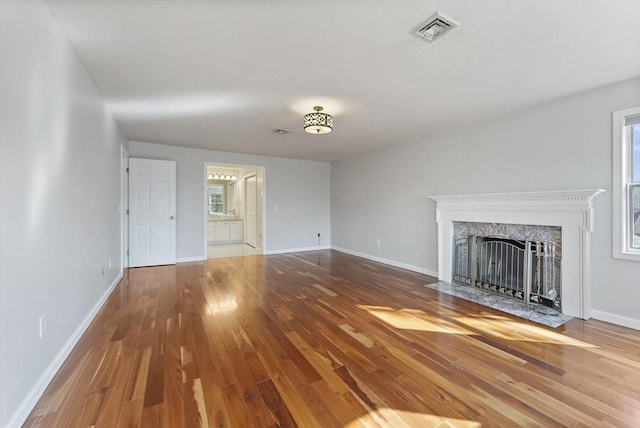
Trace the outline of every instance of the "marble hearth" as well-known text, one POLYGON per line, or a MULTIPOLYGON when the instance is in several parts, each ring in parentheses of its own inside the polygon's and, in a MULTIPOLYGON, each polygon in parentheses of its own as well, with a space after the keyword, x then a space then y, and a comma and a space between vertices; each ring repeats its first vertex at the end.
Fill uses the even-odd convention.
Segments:
POLYGON ((430 196, 436 203, 436 219, 438 230, 438 277, 440 281, 452 282, 453 260, 454 222, 486 223, 512 225, 553 226, 561 229, 562 256, 561 278, 563 295, 562 312, 567 315, 587 319, 591 317, 590 248, 590 236, 594 229, 593 198, 605 191, 600 189, 587 190, 510 193, 430 196))

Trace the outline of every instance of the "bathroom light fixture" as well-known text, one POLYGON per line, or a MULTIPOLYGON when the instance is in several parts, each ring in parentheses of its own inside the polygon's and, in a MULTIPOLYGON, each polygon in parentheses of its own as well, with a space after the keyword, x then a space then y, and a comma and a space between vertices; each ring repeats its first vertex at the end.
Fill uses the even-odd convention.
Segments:
POLYGON ((209 180, 213 180, 232 181, 236 181, 238 176, 230 174, 212 173, 208 173, 207 178, 209 180))
POLYGON ((321 106, 314 106, 315 112, 309 113, 304 116, 304 128, 305 132, 313 134, 324 134, 328 133, 332 131, 333 124, 333 120, 332 116, 326 113, 322 113, 323 107, 321 106))

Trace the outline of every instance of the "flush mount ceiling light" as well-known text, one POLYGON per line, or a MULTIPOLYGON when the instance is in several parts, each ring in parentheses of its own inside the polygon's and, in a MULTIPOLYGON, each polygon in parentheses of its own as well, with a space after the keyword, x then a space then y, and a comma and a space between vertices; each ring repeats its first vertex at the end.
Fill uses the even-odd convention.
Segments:
POLYGON ((420 38, 429 42, 433 42, 455 27, 459 25, 458 23, 444 16, 438 12, 435 12, 429 19, 414 30, 414 34, 420 38))
POLYGON ((215 173, 210 173, 206 176, 208 180, 218 180, 229 181, 233 181, 237 180, 237 179, 236 175, 227 174, 215 173))
POLYGON ((304 128, 305 132, 313 134, 324 134, 328 133, 332 131, 333 124, 333 120, 332 116, 326 113, 322 113, 323 107, 321 106, 316 106, 313 108, 316 112, 309 113, 304 116, 304 128))

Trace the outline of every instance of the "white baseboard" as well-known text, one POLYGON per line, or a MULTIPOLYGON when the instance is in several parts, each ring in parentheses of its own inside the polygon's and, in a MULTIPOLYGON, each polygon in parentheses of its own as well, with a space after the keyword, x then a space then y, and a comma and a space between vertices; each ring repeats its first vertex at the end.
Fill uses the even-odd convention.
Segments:
POLYGON ((351 250, 335 246, 332 246, 332 249, 341 252, 385 264, 396 267, 420 273, 438 278, 438 272, 416 266, 395 261, 351 250))
POLYGON ((276 250, 270 250, 264 251, 263 255, 269 255, 280 254, 311 251, 322 250, 327 250, 332 248, 329 246, 315 246, 313 247, 306 247, 286 249, 276 250))
POLYGON ((18 428, 23 424, 51 381, 97 314, 122 278, 122 274, 118 274, 114 281, 110 285, 87 315, 60 350, 56 356, 36 382, 20 405, 9 420, 5 428, 18 428))
POLYGON ((196 257, 192 257, 178 258, 176 259, 176 263, 184 263, 201 261, 205 261, 206 259, 207 258, 202 256, 198 256, 196 257))
POLYGON ((637 319, 618 315, 602 311, 592 309, 591 314, 592 318, 603 321, 622 326, 627 327, 638 330, 640 330, 640 319, 637 319))

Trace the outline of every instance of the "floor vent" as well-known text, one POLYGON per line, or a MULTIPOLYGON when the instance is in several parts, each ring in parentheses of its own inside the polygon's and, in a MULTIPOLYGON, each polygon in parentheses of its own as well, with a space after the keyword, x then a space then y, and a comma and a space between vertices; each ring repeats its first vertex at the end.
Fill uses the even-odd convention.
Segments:
POLYGON ((414 34, 423 40, 433 42, 441 37, 455 27, 458 26, 458 23, 442 15, 438 11, 427 20, 427 21, 419 26, 414 32, 414 34))

